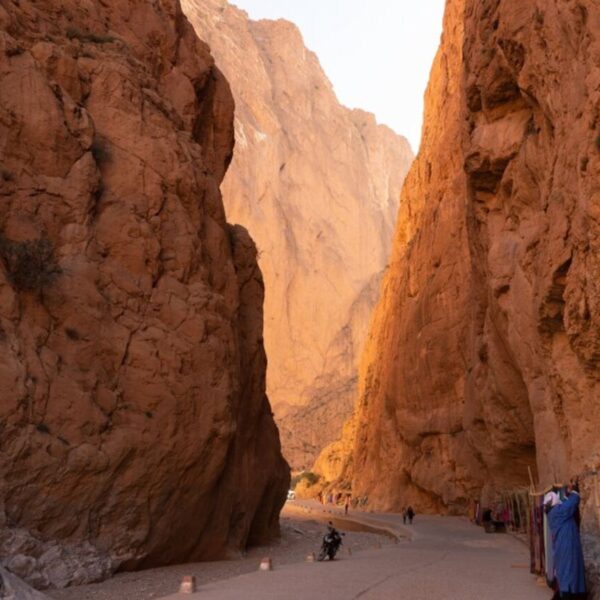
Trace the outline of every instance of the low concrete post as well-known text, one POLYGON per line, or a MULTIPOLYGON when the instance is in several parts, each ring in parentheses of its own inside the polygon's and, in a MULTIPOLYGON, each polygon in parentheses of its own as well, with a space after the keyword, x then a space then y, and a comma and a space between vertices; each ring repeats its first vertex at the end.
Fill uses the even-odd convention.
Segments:
POLYGON ((183 579, 181 583, 179 592, 183 594, 191 594, 196 592, 196 581, 195 576, 188 575, 183 577, 183 579))

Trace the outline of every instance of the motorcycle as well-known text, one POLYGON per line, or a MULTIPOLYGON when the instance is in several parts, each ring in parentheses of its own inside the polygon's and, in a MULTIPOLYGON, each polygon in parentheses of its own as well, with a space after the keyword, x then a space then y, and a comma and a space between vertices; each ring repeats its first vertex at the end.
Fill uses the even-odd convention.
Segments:
POLYGON ((342 538, 345 534, 344 533, 340 534, 333 526, 331 522, 329 522, 327 532, 323 538, 321 549, 317 559, 319 561, 323 561, 327 556, 329 560, 334 560, 336 554, 342 544, 342 538))

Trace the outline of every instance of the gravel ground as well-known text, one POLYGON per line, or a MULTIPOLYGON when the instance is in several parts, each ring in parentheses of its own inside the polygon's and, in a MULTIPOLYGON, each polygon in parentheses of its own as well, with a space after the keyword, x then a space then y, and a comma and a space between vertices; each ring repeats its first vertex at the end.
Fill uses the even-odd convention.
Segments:
MULTIPOLYGON (((48 595, 56 600, 146 600, 155 599, 178 591, 180 582, 184 575, 195 575, 199 585, 227 579, 257 570, 261 557, 270 556, 275 566, 303 562, 309 553, 318 552, 325 529, 324 521, 328 516, 306 515, 302 508, 286 505, 281 518, 281 538, 268 546, 250 549, 245 555, 233 560, 179 565, 129 573, 121 573, 109 580, 97 584, 47 591, 48 595)), ((353 526, 343 527, 340 523, 340 529, 347 531, 341 552, 347 556, 349 550, 353 553, 363 550, 374 549, 393 544, 393 540, 385 536, 359 531, 360 527, 353 526)))

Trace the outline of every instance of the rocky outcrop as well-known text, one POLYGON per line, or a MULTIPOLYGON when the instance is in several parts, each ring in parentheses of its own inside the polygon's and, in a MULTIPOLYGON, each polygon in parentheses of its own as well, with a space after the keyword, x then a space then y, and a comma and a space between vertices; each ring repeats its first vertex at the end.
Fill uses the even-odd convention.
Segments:
POLYGON ((464 511, 470 499, 528 484, 528 466, 541 485, 584 474, 585 529, 597 531, 599 516, 590 473, 600 464, 599 410, 600 386, 600 203, 599 38, 600 24, 596 3, 583 0, 576 2, 521 0, 448 0, 441 48, 434 64, 427 99, 422 148, 404 187, 393 252, 362 365, 353 466, 355 493, 370 495, 370 505, 394 510, 409 502, 423 509, 464 511))
POLYGON ((265 343, 269 358, 268 391, 282 435, 284 453, 294 468, 310 467, 321 448, 340 433, 344 420, 350 415, 356 392, 357 364, 379 288, 379 280, 389 254, 400 189, 412 157, 408 142, 385 127, 377 124, 371 114, 341 106, 315 55, 306 48, 297 27, 286 21, 251 21, 246 14, 223 0, 182 0, 182 6, 200 36, 208 41, 232 88, 236 103, 236 153, 223 185, 223 195, 228 217, 249 227, 260 251, 260 262, 267 288, 265 308, 265 343))
POLYGON ((0 597, 6 600, 49 600, 48 597, 32 588, 19 579, 10 572, 0 567, 0 597))
POLYGON ((262 341, 263 281, 256 263, 256 248, 245 230, 227 225, 218 187, 231 158, 233 143, 233 103, 228 84, 215 65, 206 45, 198 40, 176 0, 141 0, 55 3, 23 0, 0 5, 0 436, 0 555, 5 564, 38 587, 96 580, 115 570, 215 557, 276 534, 289 477, 265 390, 265 357, 262 341))

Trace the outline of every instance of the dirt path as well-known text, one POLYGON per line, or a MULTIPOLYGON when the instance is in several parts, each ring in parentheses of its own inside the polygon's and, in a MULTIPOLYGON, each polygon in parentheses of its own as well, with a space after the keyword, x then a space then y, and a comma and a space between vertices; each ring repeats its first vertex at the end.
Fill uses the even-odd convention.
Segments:
MULTIPOLYGON (((324 514, 309 514, 301 506, 286 505, 281 518, 282 538, 270 546, 252 549, 245 555, 233 560, 205 563, 195 563, 120 574, 111 579, 101 583, 45 592, 56 600, 151 600, 176 592, 184 575, 195 575, 200 584, 204 585, 256 571, 263 556, 271 556, 277 567, 293 563, 302 563, 309 552, 318 552, 321 539, 325 529, 324 523, 330 515, 324 514)), ((392 540, 385 536, 351 530, 346 536, 344 544, 346 548, 351 548, 354 553, 391 544, 392 540)))
MULTIPOLYGON (((547 600, 551 594, 547 588, 540 586, 529 572, 529 560, 527 547, 509 534, 487 534, 464 518, 452 517, 417 517, 413 526, 407 527, 412 541, 404 540, 384 546, 381 550, 368 550, 350 555, 344 552, 336 562, 294 564, 284 565, 271 572, 256 572, 201 587, 197 595, 171 595, 168 600, 241 600, 359 600, 382 600, 404 598, 409 600, 547 600)), ((360 513, 353 516, 357 519, 385 525, 394 530, 405 531, 400 515, 360 513)), ((323 510, 310 502, 302 509, 317 511, 323 510)))

